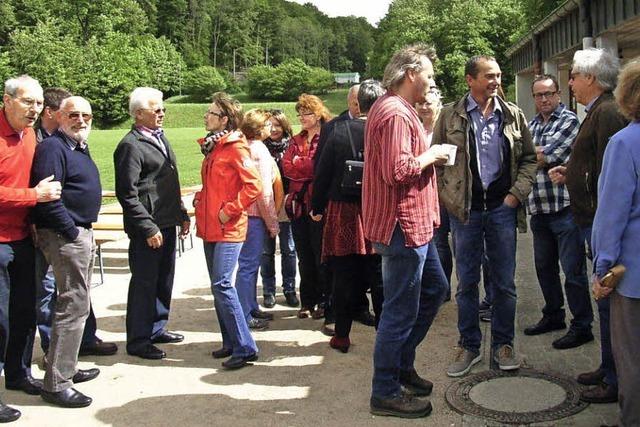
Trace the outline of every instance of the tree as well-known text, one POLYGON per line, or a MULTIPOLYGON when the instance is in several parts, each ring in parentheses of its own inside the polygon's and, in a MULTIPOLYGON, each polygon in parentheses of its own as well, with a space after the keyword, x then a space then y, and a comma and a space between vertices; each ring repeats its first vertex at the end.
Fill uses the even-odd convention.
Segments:
POLYGON ((184 87, 187 94, 192 95, 197 101, 210 101, 212 95, 216 92, 226 90, 226 84, 222 75, 213 66, 202 66, 190 71, 186 74, 184 87))
POLYGON ((250 95, 257 98, 294 101, 301 93, 312 93, 317 94, 326 93, 334 84, 333 74, 328 71, 317 67, 310 67, 299 59, 293 59, 284 62, 275 67, 261 65, 250 68, 247 75, 247 89, 250 95))

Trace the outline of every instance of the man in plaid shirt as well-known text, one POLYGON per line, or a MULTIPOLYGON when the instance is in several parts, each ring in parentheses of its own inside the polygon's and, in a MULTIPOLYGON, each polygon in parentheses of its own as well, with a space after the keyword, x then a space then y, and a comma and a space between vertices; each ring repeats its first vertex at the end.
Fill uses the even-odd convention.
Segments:
POLYGON ((527 207, 531 217, 530 223, 534 241, 534 256, 537 275, 545 302, 542 319, 535 325, 525 328, 525 335, 536 335, 565 328, 564 296, 562 290, 558 263, 562 265, 565 276, 564 286, 569 307, 573 317, 568 333, 551 344, 557 349, 574 348, 593 340, 591 325, 593 318, 586 267, 584 242, 570 210, 569 194, 564 184, 554 184, 549 177, 548 170, 552 167, 565 164, 570 156, 572 146, 579 129, 578 117, 561 103, 558 83, 554 76, 545 74, 535 78, 531 89, 538 113, 528 125, 536 147, 538 169, 533 188, 528 198, 527 207))

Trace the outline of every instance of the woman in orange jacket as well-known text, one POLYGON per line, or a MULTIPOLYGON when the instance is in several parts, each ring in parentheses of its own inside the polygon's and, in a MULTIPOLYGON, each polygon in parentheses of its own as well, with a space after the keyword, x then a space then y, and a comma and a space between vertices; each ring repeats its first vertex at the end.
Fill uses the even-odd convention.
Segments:
POLYGON ((214 304, 223 340, 222 348, 211 353, 214 358, 230 358, 221 364, 228 369, 238 369, 258 359, 258 349, 249 329, 231 279, 247 232, 247 209, 256 199, 262 191, 260 176, 252 160, 245 136, 237 130, 242 117, 241 104, 224 93, 216 93, 204 118, 208 136, 198 141, 205 156, 201 172, 203 189, 195 195, 194 203, 198 236, 204 240, 204 250, 214 298, 214 304))

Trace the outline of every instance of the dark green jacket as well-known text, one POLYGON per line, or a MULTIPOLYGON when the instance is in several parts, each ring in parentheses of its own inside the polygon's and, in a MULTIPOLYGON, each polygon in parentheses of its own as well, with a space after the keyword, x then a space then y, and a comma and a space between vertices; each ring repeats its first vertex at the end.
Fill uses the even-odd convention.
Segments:
MULTIPOLYGON (((469 139, 471 122, 466 111, 466 100, 467 94, 460 101, 444 106, 435 126, 432 144, 450 144, 458 147, 456 155, 455 164, 451 166, 443 166, 438 168, 438 184, 440 201, 451 215, 463 222, 468 222, 472 195, 472 175, 470 163, 469 139)), ((535 150, 525 117, 517 105, 504 101, 496 96, 504 114, 503 123, 503 130, 505 138, 509 142, 511 154, 510 159, 511 187, 509 191, 521 202, 518 211, 518 229, 522 232, 526 232, 526 214, 524 208, 528 195, 531 190, 536 174, 536 159, 535 150)))

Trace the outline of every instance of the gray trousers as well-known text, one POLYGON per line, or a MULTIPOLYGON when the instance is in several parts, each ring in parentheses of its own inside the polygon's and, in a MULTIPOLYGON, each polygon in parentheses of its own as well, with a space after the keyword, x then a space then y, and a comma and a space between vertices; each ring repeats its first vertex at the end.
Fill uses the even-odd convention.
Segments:
POLYGON ((93 268, 95 252, 95 245, 92 230, 79 227, 79 235, 74 241, 70 241, 65 237, 49 229, 38 229, 39 246, 53 269, 58 293, 52 325, 50 344, 46 359, 46 368, 44 380, 44 390, 51 392, 56 392, 64 390, 73 386, 72 378, 77 371, 78 352, 81 343, 86 319, 89 313, 91 275, 93 268))
POLYGON ((640 362, 638 358, 640 351, 640 299, 630 298, 625 297, 614 291, 611 295, 610 316, 611 339, 613 352, 618 378, 618 388, 621 426, 640 426, 640 362))

